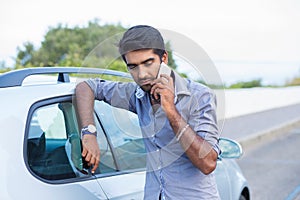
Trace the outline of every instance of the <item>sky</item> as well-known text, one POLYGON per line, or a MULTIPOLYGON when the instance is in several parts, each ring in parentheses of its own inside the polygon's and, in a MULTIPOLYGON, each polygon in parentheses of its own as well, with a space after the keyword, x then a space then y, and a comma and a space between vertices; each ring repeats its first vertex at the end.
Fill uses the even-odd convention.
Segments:
POLYGON ((29 41, 38 47, 50 26, 54 27, 61 23, 71 26, 80 25, 84 26, 89 21, 97 18, 102 23, 121 23, 124 27, 128 27, 139 24, 147 24, 158 28, 171 30, 184 35, 194 41, 202 47, 215 64, 221 76, 226 83, 257 78, 261 78, 267 83, 281 83, 296 75, 300 75, 300 0, 275 0, 271 1, 259 0, 244 1, 240 0, 215 0, 209 1, 205 0, 189 0, 185 1, 179 0, 167 1, 155 0, 149 1, 133 0, 121 1, 111 0, 107 1, 95 0, 76 1, 66 0, 53 0, 49 1, 31 0, 13 0, 7 1, 1 0, 0 7, 0 61, 4 60, 7 65, 12 65, 16 52, 17 46, 21 47, 24 42, 29 41))

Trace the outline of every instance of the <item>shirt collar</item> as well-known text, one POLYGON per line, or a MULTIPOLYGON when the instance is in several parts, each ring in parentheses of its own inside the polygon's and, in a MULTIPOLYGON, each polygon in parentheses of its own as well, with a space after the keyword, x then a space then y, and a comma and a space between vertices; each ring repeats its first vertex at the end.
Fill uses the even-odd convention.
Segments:
POLYGON ((183 78, 175 72, 174 71, 175 77, 175 94, 178 95, 191 95, 190 91, 188 89, 188 85, 187 87, 188 82, 187 80, 183 78))
POLYGON ((178 96, 185 95, 186 95, 190 96, 191 94, 189 90, 188 89, 187 84, 188 84, 187 80, 183 78, 175 72, 174 71, 175 83, 175 94, 174 103, 176 103, 178 99, 178 96))

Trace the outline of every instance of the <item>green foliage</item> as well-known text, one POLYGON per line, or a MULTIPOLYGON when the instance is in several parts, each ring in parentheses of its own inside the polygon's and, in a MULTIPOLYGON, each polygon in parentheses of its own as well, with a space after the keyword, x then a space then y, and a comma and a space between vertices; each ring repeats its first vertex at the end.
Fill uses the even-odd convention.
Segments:
POLYGON ((1 61, 0 62, 0 74, 3 73, 4 73, 11 70, 11 69, 7 67, 5 61, 3 60, 1 61))
POLYGON ((195 81, 197 82, 207 86, 212 89, 225 89, 226 87, 225 86, 220 84, 221 85, 215 84, 209 84, 204 81, 205 80, 199 79, 195 81))
MULTIPOLYGON (((40 67, 47 66, 81 66, 84 59, 94 47, 95 47, 101 42, 115 34, 123 32, 125 30, 122 26, 118 25, 99 25, 97 20, 89 22, 87 27, 78 27, 70 28, 66 25, 64 26, 60 24, 55 28, 50 27, 39 49, 35 50, 33 45, 29 42, 24 43, 23 48, 18 48, 18 52, 16 62, 16 68, 25 67, 32 67, 36 66, 40 67)), ((105 53, 108 54, 112 51, 113 46, 111 47, 106 47, 105 53)))
POLYGON ((171 42, 167 42, 165 45, 168 52, 168 66, 174 69, 178 68, 177 67, 177 65, 173 57, 172 50, 170 43, 171 42))
POLYGON ((300 77, 294 77, 292 80, 288 81, 287 81, 285 85, 288 86, 299 86, 300 84, 300 77))
POLYGON ((126 64, 122 61, 122 60, 118 59, 113 62, 109 64, 107 68, 113 70, 125 72, 128 72, 126 64))
POLYGON ((244 81, 236 83, 229 86, 229 88, 249 88, 258 87, 262 87, 261 80, 262 79, 258 79, 254 80, 245 82, 242 82, 244 81))
MULTIPOLYGON (((15 68, 54 66, 65 66, 86 67, 107 68, 122 71, 128 71, 120 56, 116 47, 120 34, 127 30, 119 24, 115 25, 108 24, 104 25, 99 25, 99 20, 89 21, 88 26, 82 27, 76 26, 71 28, 66 25, 59 24, 57 27, 50 27, 41 44, 40 48, 36 49, 31 42, 25 42, 22 47, 19 47, 17 54, 15 68)), ((177 68, 168 42, 166 45, 169 51, 169 65, 175 69, 177 68)))
POLYGON ((10 68, 1 68, 0 70, 0 74, 7 72, 11 70, 10 68))

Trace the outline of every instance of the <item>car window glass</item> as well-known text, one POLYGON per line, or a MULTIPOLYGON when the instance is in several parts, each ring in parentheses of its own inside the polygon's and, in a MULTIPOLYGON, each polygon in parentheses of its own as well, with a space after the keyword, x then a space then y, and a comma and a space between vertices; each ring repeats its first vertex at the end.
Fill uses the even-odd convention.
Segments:
MULTIPOLYGON (((81 144, 76 116, 73 104, 70 102, 65 102, 61 103, 57 103, 40 107, 33 112, 30 122, 27 141, 27 149, 28 163, 31 170, 39 177, 50 180, 57 180, 80 177, 86 175, 84 167, 89 168, 89 166, 84 166, 84 161, 81 156, 81 144)), ((112 153, 106 139, 99 122, 95 121, 98 135, 97 138, 101 153, 99 168, 95 172, 96 174, 114 172, 117 170, 115 164, 112 153)))
POLYGON ((46 137, 49 138, 66 139, 66 133, 64 121, 62 112, 58 109, 57 110, 57 105, 53 105, 49 106, 46 106, 41 109, 37 109, 34 113, 31 122, 30 127, 30 131, 29 137, 41 136, 39 134, 47 132, 46 137))
POLYGON ((29 123, 29 126, 27 142, 27 153, 28 165, 34 174, 42 178, 49 180, 59 180, 84 176, 85 174, 81 172, 83 165, 81 157, 81 148, 76 119, 72 103, 68 102, 58 103, 37 108, 33 113, 29 123))
MULTIPOLYGON (((100 161, 99 165, 98 170, 96 170, 95 174, 101 173, 101 174, 113 172, 117 171, 117 170, 112 153, 111 149, 107 141, 107 139, 104 133, 100 124, 97 120, 95 120, 95 124, 97 129, 97 141, 99 145, 100 153, 100 161)), ((94 115, 94 119, 97 119, 96 115, 95 117, 94 115)))
POLYGON ((120 171, 124 170, 137 169, 145 168, 146 164, 146 157, 145 148, 140 127, 139 126, 137 115, 133 113, 126 110, 112 107, 102 101, 95 101, 95 110, 101 122, 109 140, 111 144, 115 157, 118 169, 120 171))

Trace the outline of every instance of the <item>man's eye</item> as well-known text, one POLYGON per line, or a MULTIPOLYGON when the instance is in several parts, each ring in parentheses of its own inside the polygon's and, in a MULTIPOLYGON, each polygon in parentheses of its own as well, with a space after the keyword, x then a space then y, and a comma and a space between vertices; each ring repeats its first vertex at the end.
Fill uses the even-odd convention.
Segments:
POLYGON ((134 69, 138 66, 136 65, 129 65, 126 67, 130 70, 134 69))
POLYGON ((151 60, 146 62, 145 61, 144 66, 148 67, 152 65, 153 61, 151 60))

